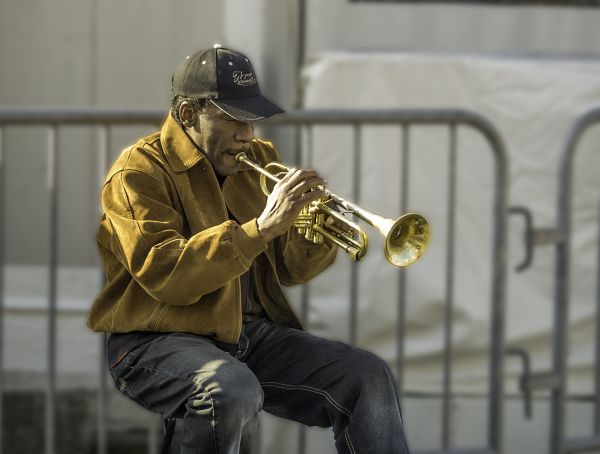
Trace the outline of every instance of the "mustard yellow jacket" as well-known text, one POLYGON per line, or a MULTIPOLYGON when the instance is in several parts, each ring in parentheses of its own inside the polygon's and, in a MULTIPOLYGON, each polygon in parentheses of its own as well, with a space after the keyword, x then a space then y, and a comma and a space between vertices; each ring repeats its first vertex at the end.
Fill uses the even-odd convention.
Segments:
MULTIPOLYGON (((256 284, 259 298, 272 321, 297 328, 301 327, 280 286, 302 283, 317 275, 334 261, 337 248, 329 244, 318 245, 308 242, 293 230, 267 244, 258 233, 256 219, 264 208, 266 199, 260 190, 258 172, 247 168, 226 179, 221 189, 209 161, 195 148, 170 114, 160 131, 144 138, 123 152, 109 171, 102 190, 103 215, 97 236, 97 240, 107 279, 106 285, 93 304, 88 317, 88 326, 95 331, 114 332, 147 331, 172 332, 190 332, 213 337, 223 342, 234 343, 239 339, 242 321, 242 307, 239 277, 247 271, 255 258, 264 251, 268 262, 256 284), (229 219, 227 207, 240 223, 229 219)), ((250 157, 263 164, 279 158, 271 143, 256 138, 251 144, 250 157)))

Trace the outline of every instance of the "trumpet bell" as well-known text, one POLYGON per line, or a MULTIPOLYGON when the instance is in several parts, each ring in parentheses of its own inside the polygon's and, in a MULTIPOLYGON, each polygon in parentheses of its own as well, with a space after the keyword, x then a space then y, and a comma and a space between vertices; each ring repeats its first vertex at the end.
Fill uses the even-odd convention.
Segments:
POLYGON ((387 230, 387 232, 382 232, 386 235, 385 246, 385 255, 388 261, 392 264, 399 267, 405 267, 410 265, 419 259, 425 252, 429 245, 430 237, 430 227, 429 223, 425 217, 416 213, 407 213, 396 220, 387 230))

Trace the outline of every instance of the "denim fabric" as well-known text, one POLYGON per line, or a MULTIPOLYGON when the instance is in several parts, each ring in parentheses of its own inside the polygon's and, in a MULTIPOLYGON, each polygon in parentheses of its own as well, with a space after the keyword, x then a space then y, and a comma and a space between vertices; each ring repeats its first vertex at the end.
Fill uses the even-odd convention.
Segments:
POLYGON ((332 427, 338 453, 405 454, 409 452, 405 436, 395 380, 386 364, 375 355, 339 342, 331 341, 260 318, 245 324, 239 344, 232 349, 201 336, 184 333, 166 334, 132 351, 111 371, 117 387, 125 394, 145 407, 166 417, 183 417, 181 453, 238 454, 242 439, 251 435, 261 408, 272 414, 312 426, 332 427))

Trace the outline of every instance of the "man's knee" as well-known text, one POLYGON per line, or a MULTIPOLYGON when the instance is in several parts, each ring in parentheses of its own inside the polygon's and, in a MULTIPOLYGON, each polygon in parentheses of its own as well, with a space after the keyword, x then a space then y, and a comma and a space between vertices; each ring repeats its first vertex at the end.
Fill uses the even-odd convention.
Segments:
POLYGON ((232 365, 224 364, 214 369, 214 373, 209 377, 204 374, 193 379, 197 385, 196 391, 189 402, 194 407, 196 402, 203 406, 209 404, 216 411, 248 417, 259 412, 262 408, 264 397, 262 389, 256 377, 245 365, 238 364, 232 365))
POLYGON ((353 379, 356 386, 365 389, 373 388, 377 390, 385 390, 394 391, 394 380, 393 375, 389 367, 385 361, 373 353, 360 349, 353 348, 351 352, 348 356, 347 366, 352 370, 347 371, 353 379))

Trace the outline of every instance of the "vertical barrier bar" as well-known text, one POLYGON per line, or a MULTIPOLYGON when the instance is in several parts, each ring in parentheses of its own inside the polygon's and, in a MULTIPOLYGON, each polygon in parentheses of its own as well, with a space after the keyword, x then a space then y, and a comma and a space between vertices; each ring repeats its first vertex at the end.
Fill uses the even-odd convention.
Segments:
MULTIPOLYGON (((349 341, 350 345, 356 345, 357 339, 358 291, 358 262, 350 262, 351 269, 350 310, 350 328, 349 341)), ((360 156, 362 137, 362 130, 359 123, 353 123, 353 133, 354 137, 353 158, 353 201, 358 204, 360 200, 360 176, 361 156, 360 156)))
POLYGON ((449 449, 451 442, 450 426, 452 367, 453 314, 454 302, 454 268, 455 246, 456 177, 457 159, 456 132, 456 125, 451 123, 450 130, 450 151, 448 189, 448 217, 446 261, 446 280, 445 284, 446 290, 445 321, 443 393, 442 415, 442 449, 449 449))
MULTIPOLYGON (((305 128, 307 136, 306 139, 307 146, 306 147, 306 152, 304 158, 300 161, 303 165, 305 164, 308 168, 312 168, 313 162, 313 128, 311 124, 305 128)), ((301 301, 301 319, 303 324, 308 324, 309 309, 310 289, 310 285, 307 283, 302 286, 301 301)))
MULTIPOLYGON (((107 335, 104 333, 98 336, 100 341, 99 349, 100 353, 99 364, 99 379, 98 402, 97 429, 97 454, 107 454, 107 432, 108 410, 107 402, 108 396, 107 389, 108 385, 107 380, 106 347, 107 335)), ((98 162, 97 166, 98 170, 98 187, 101 188, 104 180, 107 169, 110 144, 110 131, 107 125, 102 125, 98 132, 98 162)), ((100 282, 104 283, 105 279, 104 271, 100 269, 101 277, 100 282)), ((98 203, 98 213, 101 214, 102 209, 98 203)))
POLYGON ((48 131, 47 154, 48 174, 47 185, 50 204, 49 247, 49 262, 48 285, 49 291, 48 295, 49 301, 48 307, 47 348, 47 370, 48 376, 47 381, 46 404, 45 454, 54 454, 56 447, 55 433, 56 401, 56 318, 57 296, 57 252, 58 195, 57 184, 59 175, 58 162, 58 129, 56 125, 51 125, 48 131))
POLYGON ((5 342, 4 327, 4 309, 5 311, 4 296, 5 265, 6 261, 4 247, 5 243, 4 230, 5 218, 5 181, 5 161, 4 144, 5 130, 4 126, 0 126, 0 454, 3 452, 3 446, 4 434, 3 430, 4 414, 3 408, 4 400, 4 346, 5 342))
POLYGON ((594 404, 593 434, 600 435, 600 205, 599 203, 597 220, 598 226, 597 251, 596 286, 596 300, 595 329, 596 342, 595 343, 595 384, 594 389, 595 393, 594 404))
POLYGON ((148 445, 147 454, 158 454, 158 430, 156 422, 156 418, 154 414, 150 414, 148 418, 147 431, 148 429, 148 445))
MULTIPOLYGON (((310 284, 308 282, 302 286, 301 293, 301 319, 304 326, 307 327, 308 325, 310 294, 310 284)), ((308 167, 312 167, 313 157, 313 128, 311 124, 306 127, 307 137, 307 145, 306 149, 305 160, 299 161, 306 163, 308 167)), ((299 454, 305 454, 307 447, 307 439, 306 426, 300 424, 299 431, 299 441, 298 450, 299 454)))
MULTIPOLYGON (((398 386, 400 398, 402 403, 404 376, 403 368, 405 353, 405 336, 404 332, 405 326, 406 298, 406 270, 401 267, 398 271, 398 291, 397 314, 396 341, 396 350, 397 359, 396 378, 398 386)), ((410 132, 409 125, 405 123, 402 127, 401 152, 401 168, 399 173, 401 177, 400 215, 406 213, 408 207, 409 193, 410 157, 410 132)))
POLYGON ((550 439, 549 445, 551 454, 562 454, 565 437, 564 419, 565 403, 566 357, 567 330, 569 314, 568 312, 570 273, 571 196, 572 192, 572 158, 580 137, 580 132, 576 127, 574 133, 568 138, 561 164, 559 174, 559 186, 557 216, 557 230, 563 234, 563 241, 556 243, 555 266, 555 295, 553 328, 554 332, 553 347, 553 370, 560 378, 560 384, 551 390, 551 402, 550 439))
POLYGON ((490 318, 491 322, 490 334, 489 385, 488 446, 495 450, 495 454, 503 454, 503 413, 505 340, 506 284, 507 252, 508 180, 508 159, 502 139, 492 125, 484 122, 485 129, 479 129, 487 138, 493 150, 496 162, 495 171, 495 195, 493 217, 493 242, 491 262, 491 267, 493 271, 492 282, 492 292, 490 318))

